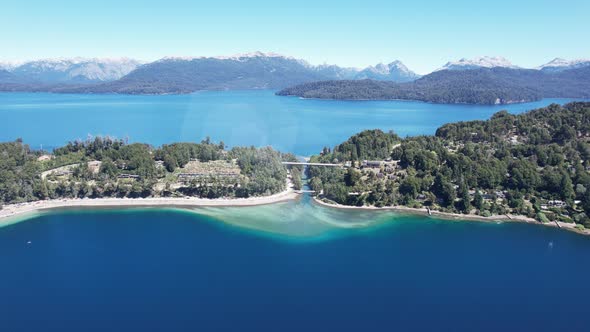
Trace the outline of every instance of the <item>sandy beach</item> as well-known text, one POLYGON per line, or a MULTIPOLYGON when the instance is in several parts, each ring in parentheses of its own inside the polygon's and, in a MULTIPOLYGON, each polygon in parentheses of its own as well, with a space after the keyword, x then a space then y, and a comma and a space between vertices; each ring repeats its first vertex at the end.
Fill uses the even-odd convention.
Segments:
POLYGON ((590 230, 580 230, 576 228, 576 224, 553 221, 546 223, 542 223, 532 218, 519 215, 496 215, 488 217, 474 215, 470 215, 450 213, 431 210, 429 215, 427 208, 413 208, 402 206, 392 206, 384 207, 364 206, 360 207, 354 206, 349 206, 325 202, 315 197, 313 199, 315 203, 327 207, 341 209, 356 209, 380 211, 393 211, 410 214, 435 217, 441 219, 461 221, 471 221, 494 222, 502 221, 503 222, 519 222, 552 227, 556 227, 567 230, 586 235, 590 235, 590 230))
MULTIPOLYGON (((139 198, 61 199, 39 201, 6 205, 0 211, 0 226, 4 223, 11 223, 16 219, 47 210, 67 208, 113 208, 136 207, 182 207, 186 208, 195 207, 230 207, 263 205, 292 200, 300 196, 289 185, 289 189, 275 195, 245 198, 227 198, 211 199, 187 197, 183 198, 169 198, 161 197, 139 198)), ((541 223, 525 216, 511 215, 497 215, 488 217, 433 211, 428 212, 426 208, 413 208, 402 206, 377 207, 371 206, 348 206, 326 202, 314 197, 314 203, 328 208, 381 211, 393 211, 406 214, 418 215, 458 221, 507 222, 520 222, 559 228, 569 230, 581 234, 590 235, 590 230, 578 230, 575 224, 554 221, 547 223, 541 223)))
POLYGON ((269 196, 265 196, 245 198, 222 198, 216 199, 194 198, 190 197, 184 198, 169 198, 161 197, 139 198, 124 198, 74 199, 65 199, 47 200, 15 204, 5 205, 0 212, 0 224, 4 221, 29 214, 46 210, 64 208, 91 207, 110 207, 114 208, 121 207, 184 207, 237 206, 250 206, 270 204, 291 200, 297 198, 298 194, 294 192, 291 187, 283 192, 269 196))

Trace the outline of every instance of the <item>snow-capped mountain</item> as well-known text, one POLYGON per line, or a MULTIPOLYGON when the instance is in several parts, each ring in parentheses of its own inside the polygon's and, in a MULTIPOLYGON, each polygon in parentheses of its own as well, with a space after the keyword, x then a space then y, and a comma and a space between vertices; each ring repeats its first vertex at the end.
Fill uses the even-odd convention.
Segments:
POLYGON ((132 71, 142 64, 139 61, 126 58, 118 58, 114 59, 106 58, 65 58, 61 59, 49 59, 29 61, 9 69, 14 75, 27 79, 31 81, 47 83, 83 83, 113 81, 119 79, 132 71))
POLYGON ((590 66, 590 59, 580 59, 568 60, 561 58, 556 58, 551 61, 538 67, 537 69, 545 71, 555 71, 553 72, 590 66))
POLYGON ((272 52, 264 52, 256 51, 258 52, 242 53, 232 55, 208 56, 167 56, 157 61, 187 61, 206 59, 227 60, 244 61, 251 58, 275 58, 294 59, 294 58, 276 53, 272 52))
POLYGON ((17 67, 22 64, 22 62, 14 61, 0 61, 0 70, 4 70, 9 71, 13 70, 17 67))
POLYGON ((397 60, 393 62, 388 64, 379 63, 375 66, 370 66, 360 71, 355 77, 355 79, 370 79, 386 81, 393 81, 400 82, 413 81, 421 76, 409 70, 401 61, 397 60))
POLYGON ((347 80, 354 79, 360 70, 356 68, 340 67, 336 65, 329 65, 325 64, 316 66, 309 65, 307 66, 322 75, 331 79, 343 80, 347 80))
POLYGON ((175 56, 165 57, 155 62, 158 63, 180 63, 185 62, 198 63, 213 62, 222 63, 226 61, 235 62, 234 66, 238 66, 242 64, 247 64, 252 69, 256 68, 262 64, 266 64, 262 70, 267 70, 271 72, 289 67, 292 69, 299 67, 296 71, 309 71, 309 74, 318 75, 318 79, 334 80, 343 79, 364 79, 387 80, 399 82, 411 81, 421 77, 407 68, 402 62, 397 60, 389 64, 379 64, 375 66, 370 66, 364 69, 352 68, 326 64, 318 65, 313 65, 304 60, 271 52, 254 52, 233 55, 229 56, 199 56, 181 57, 175 56))
POLYGON ((485 56, 481 56, 471 59, 463 58, 457 61, 449 62, 442 67, 437 70, 462 70, 484 68, 492 68, 499 67, 516 69, 520 67, 513 65, 510 61, 503 57, 496 56, 496 57, 485 56))

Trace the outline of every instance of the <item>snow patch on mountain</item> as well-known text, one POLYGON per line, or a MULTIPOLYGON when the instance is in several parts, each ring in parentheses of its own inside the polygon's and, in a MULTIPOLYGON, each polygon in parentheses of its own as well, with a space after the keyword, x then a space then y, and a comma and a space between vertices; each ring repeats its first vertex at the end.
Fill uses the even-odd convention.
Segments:
POLYGON ((298 60, 292 57, 287 56, 272 52, 264 52, 256 51, 258 52, 242 53, 237 54, 226 56, 228 55, 214 56, 168 56, 163 58, 157 61, 168 61, 172 60, 181 61, 188 61, 204 59, 230 60, 242 61, 253 58, 281 58, 291 60, 298 60))
POLYGON ((21 65, 24 62, 20 61, 0 61, 0 70, 12 71, 13 70, 17 67, 21 65))
POLYGON ((490 56, 482 56, 471 59, 463 58, 457 61, 448 62, 442 67, 436 70, 462 70, 484 68, 493 68, 497 67, 517 69, 519 67, 512 64, 510 61, 503 57, 497 56, 492 57, 490 56))
POLYGON ((568 60, 561 58, 556 58, 551 61, 536 68, 536 69, 548 71, 560 71, 590 66, 590 59, 578 59, 568 60))
POLYGON ((133 59, 125 58, 87 58, 78 57, 74 58, 61 58, 37 60, 25 62, 10 69, 11 72, 36 81, 47 82, 62 82, 75 81, 82 82, 105 81, 111 81, 116 80, 124 76, 142 64, 141 62, 133 59))
POLYGON ((415 80, 421 76, 409 70, 401 61, 397 60, 388 64, 380 63, 374 66, 370 66, 360 71, 355 77, 355 79, 364 79, 387 80, 396 81, 401 82, 415 80))

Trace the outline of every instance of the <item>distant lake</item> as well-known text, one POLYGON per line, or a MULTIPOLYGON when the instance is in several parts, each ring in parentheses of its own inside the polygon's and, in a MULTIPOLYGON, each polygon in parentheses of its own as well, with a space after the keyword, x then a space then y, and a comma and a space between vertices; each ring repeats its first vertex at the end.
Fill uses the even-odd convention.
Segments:
POLYGON ((305 201, 244 208, 202 208, 193 213, 163 209, 99 210, 54 212, 0 229, 0 330, 7 331, 342 331, 587 331, 590 266, 588 262, 590 238, 554 228, 523 224, 444 221, 432 218, 385 213, 334 210, 311 205, 305 201), (347 227, 359 222, 367 227, 347 227))
POLYGON ((355 101, 305 100, 294 97, 277 97, 272 90, 253 91, 214 91, 183 95, 141 96, 117 95, 72 95, 37 93, 0 93, 0 141, 10 141, 20 137, 34 148, 51 148, 79 138, 84 140, 90 135, 109 135, 121 138, 128 138, 130 142, 145 142, 156 145, 178 141, 199 141, 208 136, 217 141, 222 140, 230 146, 241 145, 272 146, 283 151, 303 155, 309 155, 319 152, 324 145, 332 147, 358 132, 365 129, 393 130, 401 136, 433 133, 441 124, 463 120, 486 119, 496 112, 505 109, 515 114, 554 103, 567 103, 568 99, 547 99, 532 103, 492 106, 470 105, 446 105, 407 101, 355 101))

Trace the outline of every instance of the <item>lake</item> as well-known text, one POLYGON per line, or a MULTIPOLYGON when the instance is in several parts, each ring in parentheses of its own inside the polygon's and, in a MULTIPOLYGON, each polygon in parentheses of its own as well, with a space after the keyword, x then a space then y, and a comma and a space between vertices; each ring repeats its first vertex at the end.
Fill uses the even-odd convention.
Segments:
MULTIPOLYGON (((74 210, 47 212, 0 228, 0 331, 484 331, 587 331, 590 268, 587 257, 590 250, 590 238, 540 225, 448 221, 383 211, 340 210, 314 205, 306 195, 297 201, 254 207, 201 208, 193 210, 160 209, 74 210)), ((271 145, 281 150, 302 155, 317 153, 323 146, 333 146, 360 130, 375 128, 395 131, 401 135, 432 134, 442 123, 474 119, 485 119, 503 108, 516 113, 566 100, 545 100, 533 103, 498 106, 444 105, 397 101, 332 101, 277 97, 270 91, 233 91, 174 96, 74 95, 0 93, 0 142, 21 137, 34 148, 51 148, 88 135, 110 135, 155 145, 176 141, 199 141, 207 135, 232 145, 271 145)))
POLYGON ((506 109, 514 114, 555 103, 566 103, 568 99, 548 99, 531 103, 492 106, 470 105, 446 105, 407 101, 353 101, 307 100, 294 97, 277 97, 272 90, 251 91, 213 91, 184 95, 139 96, 119 95, 70 95, 39 93, 0 93, 0 141, 11 141, 20 137, 34 148, 52 148, 76 139, 85 139, 90 135, 109 135, 135 142, 143 142, 157 145, 178 141, 199 141, 208 136, 217 141, 221 140, 231 146, 239 145, 272 146, 282 151, 305 156, 317 153, 325 146, 333 147, 359 131, 369 129, 393 130, 401 136, 423 134, 433 134, 441 124, 457 121, 489 118, 495 112, 506 109))
POLYGON ((0 229, 0 310, 2 331, 395 331, 582 331, 587 329, 590 266, 587 262, 590 241, 587 237, 549 227, 509 223, 455 222, 400 214, 334 210, 299 201, 256 207, 198 209, 192 212, 166 209, 92 210, 56 211, 0 229))

